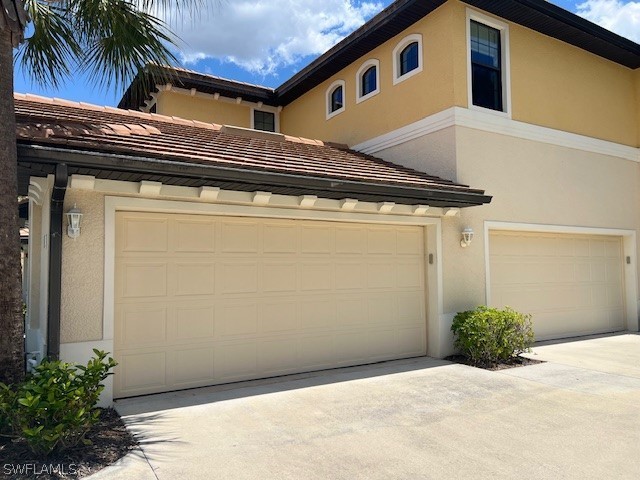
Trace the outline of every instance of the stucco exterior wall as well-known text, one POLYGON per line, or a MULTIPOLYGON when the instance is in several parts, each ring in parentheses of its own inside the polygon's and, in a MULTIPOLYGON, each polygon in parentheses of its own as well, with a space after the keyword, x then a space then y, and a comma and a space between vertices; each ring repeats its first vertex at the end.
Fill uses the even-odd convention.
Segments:
POLYGON ((456 182, 457 174, 456 147, 456 129, 452 126, 427 135, 428 141, 423 137, 405 142, 399 145, 378 151, 374 155, 378 157, 390 160, 408 167, 456 182))
MULTIPOLYGON (((447 3, 400 34, 356 61, 284 108, 281 114, 281 131, 287 134, 333 141, 352 145, 400 127, 447 108, 455 104, 454 86, 464 80, 454 78, 454 73, 460 76, 462 72, 453 69, 454 57, 464 55, 464 51, 454 50, 453 17, 460 17, 460 7, 453 3, 447 3), (393 50, 406 36, 417 33, 422 34, 423 50, 423 71, 393 86, 393 50), (356 74, 361 65, 369 59, 377 59, 380 63, 380 93, 360 103, 356 103, 356 74), (326 91, 335 80, 345 80, 345 111, 326 121, 326 91)), ((464 30, 464 20, 460 26, 464 30)))
POLYGON ((637 209, 638 199, 637 171, 640 167, 637 162, 610 156, 461 127, 456 127, 456 136, 458 159, 458 180, 463 183, 468 182, 486 189, 494 198, 490 205, 477 209, 469 209, 470 215, 482 209, 485 219, 500 221, 513 221, 515 217, 522 222, 634 229, 638 227, 639 215, 634 215, 632 209, 637 209))
POLYGON ((65 213, 76 204, 83 214, 81 226, 81 234, 77 239, 72 239, 66 235, 66 220, 64 226, 65 232, 62 249, 62 300, 61 323, 61 343, 70 343, 97 340, 102 339, 103 301, 104 245, 104 193, 74 189, 68 189, 65 198, 64 209, 65 213))
POLYGON ((156 107, 157 113, 165 115, 174 116, 211 123, 224 124, 237 126, 245 128, 250 128, 251 118, 251 109, 248 105, 231 103, 227 101, 191 96, 176 92, 168 91, 161 91, 158 95, 156 107))
POLYGON ((463 210, 455 228, 450 233, 456 241, 445 241, 444 253, 447 264, 456 263, 451 267, 445 266, 445 311, 457 311, 468 306, 467 302, 485 303, 484 221, 496 221, 638 230, 640 201, 637 163, 627 160, 460 127, 457 128, 458 178, 462 183, 471 181, 495 197, 489 206, 463 210), (471 248, 462 253, 459 244, 460 230, 469 225, 478 233, 471 248), (465 273, 476 279, 472 287, 454 280, 465 273))
MULTIPOLYGON (((493 198, 491 205, 462 209, 459 217, 443 219, 443 269, 444 313, 454 313, 486 302, 484 221, 495 221, 570 226, 639 230, 640 226, 640 165, 635 162, 614 157, 462 127, 450 127, 456 131, 447 133, 455 142, 457 181, 485 189, 493 198), (471 247, 464 249, 460 247, 460 232, 467 226, 473 228, 476 234, 471 247)), ((376 153, 377 156, 428 172, 433 171, 434 165, 430 159, 430 153, 435 151, 433 145, 441 141, 440 131, 376 153), (429 152, 424 156, 421 167, 419 152, 429 152)))
POLYGON ((636 145, 640 148, 640 68, 635 70, 635 92, 636 118, 637 134, 636 145))
MULTIPOLYGON (((467 68, 466 5, 458 1, 450 1, 400 34, 361 58, 284 108, 281 115, 282 131, 288 134, 333 141, 354 145, 401 127, 453 106, 468 107, 467 68), (393 48, 406 36, 413 33, 422 33, 424 67, 422 72, 399 84, 393 85, 393 48), (356 105, 356 73, 362 62, 372 58, 380 60, 380 94, 356 105), (326 120, 326 90, 336 80, 344 80, 346 85, 345 112, 326 120)), ((640 103, 637 99, 639 73, 583 50, 516 24, 499 19, 509 26, 510 72, 512 119, 632 146, 640 146, 640 103)))
POLYGON ((512 119, 611 141, 631 146, 639 146, 637 136, 638 128, 637 121, 638 103, 634 101, 634 71, 573 46, 512 23, 510 27, 512 110, 512 119))

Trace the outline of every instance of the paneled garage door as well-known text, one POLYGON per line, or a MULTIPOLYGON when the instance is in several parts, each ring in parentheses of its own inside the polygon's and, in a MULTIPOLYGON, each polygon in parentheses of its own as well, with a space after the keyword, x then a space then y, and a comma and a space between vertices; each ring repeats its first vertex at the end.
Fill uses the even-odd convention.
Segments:
POLYGON ((495 306, 509 305, 517 310, 532 314, 536 339, 541 340, 596 333, 610 332, 625 329, 625 315, 622 242, 620 237, 509 232, 490 232, 490 290, 491 304, 495 306))
POLYGON ((115 397, 121 397, 407 357, 426 354, 424 228, 291 220, 264 219, 168 214, 120 212, 116 214, 115 357, 119 363, 114 379, 115 397))

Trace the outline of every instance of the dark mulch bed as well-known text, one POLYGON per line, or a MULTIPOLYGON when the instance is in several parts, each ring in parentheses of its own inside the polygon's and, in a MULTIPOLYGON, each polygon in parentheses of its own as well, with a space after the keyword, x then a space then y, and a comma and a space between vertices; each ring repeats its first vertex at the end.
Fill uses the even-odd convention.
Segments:
POLYGON ((462 355, 451 355, 444 359, 453 362, 494 371, 537 364, 546 362, 540 360, 536 360, 519 356, 507 362, 504 362, 493 364, 484 365, 472 363, 468 358, 462 355))
POLYGON ((58 454, 54 453, 45 458, 38 458, 23 442, 14 442, 5 437, 0 437, 0 478, 23 479, 72 479, 85 477, 94 473, 115 462, 136 447, 137 443, 125 428, 123 423, 118 414, 112 409, 103 409, 98 423, 92 427, 86 437, 92 441, 92 445, 81 445, 70 451, 58 454), (23 473, 19 473, 21 468, 23 473))

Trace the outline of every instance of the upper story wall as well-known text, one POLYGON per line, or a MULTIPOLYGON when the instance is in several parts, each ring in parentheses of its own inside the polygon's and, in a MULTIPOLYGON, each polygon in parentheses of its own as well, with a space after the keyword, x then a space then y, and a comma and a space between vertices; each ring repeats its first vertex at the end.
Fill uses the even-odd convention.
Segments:
POLYGON ((512 108, 512 119, 632 146, 639 146, 638 114, 640 107, 634 89, 634 75, 637 79, 638 72, 527 28, 509 23, 510 45, 512 108))
POLYGON ((251 107, 242 103, 238 104, 229 102, 223 99, 218 100, 214 100, 213 96, 204 97, 200 95, 194 96, 174 91, 160 91, 157 96, 156 113, 170 116, 174 116, 211 123, 232 125, 247 128, 251 128, 251 107))
POLYGON ((640 69, 635 70, 635 89, 636 93, 635 100, 636 104, 637 132, 637 144, 636 146, 640 147, 640 69))
POLYGON ((455 85, 463 81, 465 69, 456 68, 455 63, 464 65, 463 40, 455 37, 451 27, 455 23, 454 16, 464 26, 464 9, 449 1, 399 35, 375 49, 285 107, 281 113, 282 132, 292 135, 321 139, 352 145, 385 133, 450 107, 464 99, 455 99, 455 85), (423 67, 421 72, 397 84, 393 85, 393 51, 397 44, 410 34, 421 34, 423 67), (369 59, 379 60, 379 93, 361 102, 356 104, 357 72, 361 65, 369 59), (327 120, 327 89, 335 80, 343 80, 345 84, 345 111, 327 120), (461 57, 458 62, 454 62, 454 56, 461 57))
POLYGON ((467 11, 478 12, 489 20, 504 24, 508 33, 508 57, 506 79, 510 87, 510 117, 514 120, 636 147, 640 146, 640 71, 633 70, 532 30, 467 7, 463 2, 451 0, 400 34, 361 58, 284 108, 281 115, 282 131, 288 134, 338 142, 353 145, 389 132, 451 107, 469 107, 467 11), (393 85, 393 50, 408 34, 422 34, 423 70, 400 84, 393 85), (356 74, 360 66, 370 58, 380 61, 380 93, 360 103, 356 103, 356 74), (327 120, 327 89, 336 79, 345 81, 345 111, 327 120))

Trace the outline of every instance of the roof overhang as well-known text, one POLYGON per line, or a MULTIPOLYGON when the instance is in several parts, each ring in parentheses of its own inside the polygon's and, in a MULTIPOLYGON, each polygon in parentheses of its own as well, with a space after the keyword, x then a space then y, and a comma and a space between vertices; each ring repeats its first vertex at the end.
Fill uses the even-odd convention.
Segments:
POLYGON ((247 191, 268 191, 274 194, 291 195, 313 194, 319 197, 333 199, 353 198, 362 201, 378 202, 385 201, 411 205, 421 204, 436 207, 460 208, 488 204, 492 197, 481 193, 455 191, 436 188, 416 188, 407 186, 393 185, 278 173, 191 163, 181 160, 152 158, 46 146, 18 141, 19 187, 21 191, 27 191, 30 176, 45 176, 54 172, 55 165, 63 163, 67 165, 70 174, 92 175, 97 178, 136 182, 144 180, 156 181, 164 184, 195 187, 210 186, 228 190, 247 191))
POLYGON ((218 94, 224 97, 233 98, 241 98, 249 102, 260 103, 276 107, 280 106, 274 90, 269 88, 230 80, 169 67, 157 66, 151 66, 155 71, 154 75, 147 68, 137 75, 125 92, 118 105, 119 108, 130 109, 138 109, 144 102, 149 92, 155 91, 157 85, 152 85, 154 76, 160 76, 172 85, 176 87, 188 90, 194 89, 199 92, 213 95, 218 94))
POLYGON ((372 50, 403 31, 448 1, 446 0, 400 0, 393 3, 362 26, 315 60, 276 89, 276 93, 281 104, 286 105, 340 71, 372 50))
POLYGON ((482 0, 463 0, 468 4, 503 18, 582 49, 632 69, 640 68, 640 45, 636 43, 545 0, 516 0, 504 1, 482 0))

